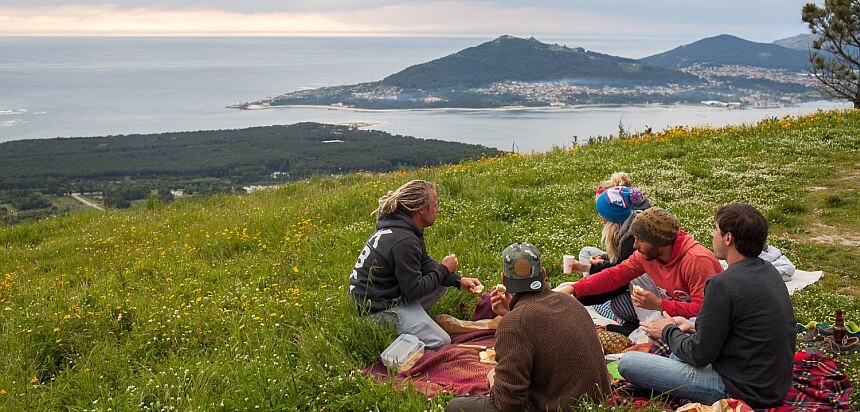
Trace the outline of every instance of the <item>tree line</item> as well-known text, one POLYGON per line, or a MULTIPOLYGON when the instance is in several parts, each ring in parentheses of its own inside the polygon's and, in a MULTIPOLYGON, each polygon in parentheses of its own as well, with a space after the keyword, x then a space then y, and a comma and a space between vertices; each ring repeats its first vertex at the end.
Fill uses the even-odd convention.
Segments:
POLYGON ((141 199, 155 193, 168 202, 170 189, 183 189, 188 193, 231 192, 244 185, 281 183, 306 178, 316 174, 330 175, 361 171, 379 172, 451 163, 500 154, 499 150, 477 145, 421 139, 352 127, 311 123, 300 123, 293 125, 257 127, 242 129, 94 137, 23 140, 0 143, 0 204, 9 204, 22 210, 26 206, 44 206, 38 195, 84 192, 104 192, 106 202, 119 207, 127 206, 129 200, 141 199))

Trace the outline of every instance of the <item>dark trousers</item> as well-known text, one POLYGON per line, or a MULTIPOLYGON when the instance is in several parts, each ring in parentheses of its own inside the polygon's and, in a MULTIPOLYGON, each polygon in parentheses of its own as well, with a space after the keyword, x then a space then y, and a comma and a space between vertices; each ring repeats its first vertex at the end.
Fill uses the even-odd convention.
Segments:
POLYGON ((497 412, 499 411, 492 403, 489 396, 460 396, 452 399, 449 403, 446 409, 446 412, 497 412))

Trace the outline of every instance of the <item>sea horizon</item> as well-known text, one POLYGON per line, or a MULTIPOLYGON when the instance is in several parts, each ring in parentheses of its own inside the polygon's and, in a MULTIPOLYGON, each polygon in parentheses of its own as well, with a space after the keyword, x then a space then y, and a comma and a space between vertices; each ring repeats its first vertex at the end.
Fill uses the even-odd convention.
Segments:
MULTIPOLYGON (((842 107, 838 102, 823 101, 779 108, 757 109, 722 109, 703 106, 626 106, 592 105, 561 108, 524 108, 481 110, 445 109, 430 111, 350 111, 327 107, 296 107, 262 110, 237 110, 226 107, 232 104, 263 99, 295 90, 376 81, 412 65, 440 58, 491 39, 419 37, 336 37, 98 37, 58 38, 32 36, 0 39, 0 84, 8 85, 0 97, 0 142, 13 140, 141 134, 204 130, 233 129, 310 121, 335 124, 369 122, 374 129, 422 138, 480 144, 504 150, 542 151, 559 146, 569 146, 573 140, 616 133, 620 124, 630 131, 657 130, 674 125, 749 123, 768 117, 807 113, 815 110, 842 107)), ((574 48, 580 45, 560 43, 574 48)))

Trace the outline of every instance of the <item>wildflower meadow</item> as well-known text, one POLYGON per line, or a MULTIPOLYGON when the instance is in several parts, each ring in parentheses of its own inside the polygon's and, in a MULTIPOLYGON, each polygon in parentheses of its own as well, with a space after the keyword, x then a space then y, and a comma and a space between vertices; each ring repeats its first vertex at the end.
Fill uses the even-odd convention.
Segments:
MULTIPOLYGON (((450 394, 430 399, 406 387, 375 381, 361 373, 395 337, 393 330, 356 317, 347 296, 347 278, 367 236, 374 230, 376 199, 410 179, 427 179, 438 184, 441 214, 426 234, 428 249, 436 257, 457 253, 462 274, 479 278, 487 285, 498 283, 501 250, 512 241, 529 241, 542 251, 551 284, 578 279, 578 274, 561 274, 562 255, 599 242, 601 222, 594 210, 594 187, 614 171, 626 171, 653 203, 677 214, 683 229, 710 248, 713 211, 729 201, 748 202, 763 211, 771 223, 769 243, 781 249, 801 270, 824 270, 823 280, 792 296, 797 322, 829 321, 838 307, 849 321, 860 322, 860 111, 832 111, 800 117, 773 118, 754 125, 718 127, 680 127, 533 154, 513 153, 459 164, 381 174, 358 173, 337 177, 317 177, 249 195, 225 195, 186 199, 127 211, 87 212, 0 228, 0 408, 7 410, 129 411, 251 411, 255 410, 406 411, 443 410, 450 394)), ((452 289, 433 312, 468 317, 478 297, 452 289)), ((841 357, 842 367, 856 386, 860 381, 860 354, 841 357)), ((860 407, 860 395, 854 392, 852 404, 860 407)))

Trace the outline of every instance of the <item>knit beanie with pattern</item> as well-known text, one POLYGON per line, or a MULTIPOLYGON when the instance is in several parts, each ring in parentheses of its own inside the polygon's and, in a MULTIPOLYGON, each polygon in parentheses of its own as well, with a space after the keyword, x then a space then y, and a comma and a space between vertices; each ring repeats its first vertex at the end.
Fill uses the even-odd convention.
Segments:
POLYGON ((672 245, 680 228, 678 219, 671 213, 664 209, 657 207, 652 207, 640 213, 634 220, 631 229, 633 235, 641 241, 648 242, 655 246, 665 246, 672 245))
POLYGON ((631 189, 621 186, 617 186, 612 188, 607 189, 597 197, 595 208, 598 213, 605 219, 610 222, 619 223, 623 223, 629 216, 631 212, 631 189))

